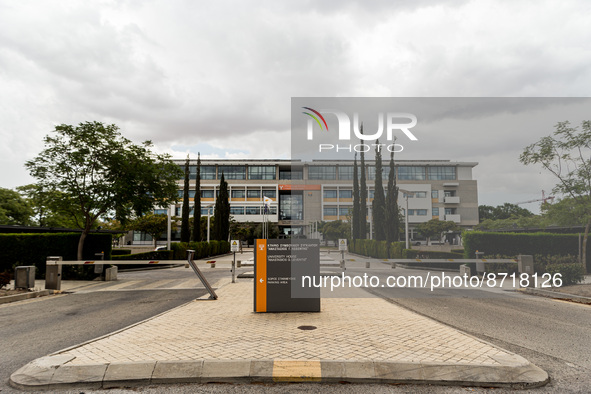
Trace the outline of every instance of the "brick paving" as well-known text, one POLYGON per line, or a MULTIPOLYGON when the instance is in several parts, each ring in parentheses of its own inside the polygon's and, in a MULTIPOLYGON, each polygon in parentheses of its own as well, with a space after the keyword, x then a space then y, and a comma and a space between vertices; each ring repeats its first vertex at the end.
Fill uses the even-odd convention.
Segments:
POLYGON ((382 361, 408 363, 442 363, 456 365, 499 366, 498 357, 511 357, 512 354, 444 325, 377 298, 323 298, 321 313, 271 313, 257 314, 253 313, 253 282, 243 280, 234 284, 228 283, 217 291, 219 297, 218 301, 197 300, 162 314, 142 323, 61 353, 75 358, 67 364, 74 365, 154 361, 229 360, 303 360, 382 361), (315 330, 303 331, 298 326, 316 326, 315 330))

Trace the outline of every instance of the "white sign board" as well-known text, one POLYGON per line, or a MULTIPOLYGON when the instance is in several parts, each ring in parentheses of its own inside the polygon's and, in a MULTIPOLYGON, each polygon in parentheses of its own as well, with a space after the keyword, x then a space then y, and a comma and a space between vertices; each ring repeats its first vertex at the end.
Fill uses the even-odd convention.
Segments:
POLYGON ((239 241, 237 240, 231 240, 231 252, 239 252, 240 246, 239 241))
POLYGON ((339 239, 339 251, 347 251, 347 239, 339 239))

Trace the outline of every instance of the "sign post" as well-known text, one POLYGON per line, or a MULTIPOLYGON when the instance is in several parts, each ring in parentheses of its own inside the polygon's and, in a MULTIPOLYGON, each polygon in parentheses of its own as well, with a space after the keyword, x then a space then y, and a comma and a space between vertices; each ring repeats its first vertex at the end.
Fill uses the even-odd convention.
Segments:
POLYGON ((320 289, 312 284, 320 280, 320 245, 319 240, 309 239, 293 239, 289 240, 267 239, 257 239, 255 245, 254 306, 254 312, 320 312, 320 289))
POLYGON ((233 252, 233 259, 231 273, 232 271, 232 283, 236 283, 235 275, 236 269, 236 252, 238 252, 240 247, 240 244, 238 240, 231 240, 231 252, 233 252))
POLYGON ((344 270, 346 270, 345 266, 345 262, 344 255, 345 251, 347 251, 347 239, 339 239, 339 250, 341 253, 341 268, 344 270))

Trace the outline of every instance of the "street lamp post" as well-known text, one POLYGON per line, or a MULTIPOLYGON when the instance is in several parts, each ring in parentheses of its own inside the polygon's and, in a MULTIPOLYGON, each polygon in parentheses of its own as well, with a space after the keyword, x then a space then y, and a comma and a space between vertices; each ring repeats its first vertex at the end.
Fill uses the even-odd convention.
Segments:
POLYGON ((399 191, 403 192, 406 200, 405 221, 405 231, 406 249, 409 249, 409 234, 408 227, 409 223, 408 216, 409 216, 408 211, 408 202, 409 196, 413 196, 415 192, 406 191, 408 190, 399 189, 399 191))

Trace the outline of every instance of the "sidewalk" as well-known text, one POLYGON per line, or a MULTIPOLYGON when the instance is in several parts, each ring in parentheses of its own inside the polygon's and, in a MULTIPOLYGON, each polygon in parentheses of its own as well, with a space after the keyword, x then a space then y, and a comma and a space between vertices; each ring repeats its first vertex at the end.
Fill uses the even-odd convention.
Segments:
POLYGON ((321 313, 253 314, 253 282, 243 280, 235 284, 227 283, 217 291, 218 301, 200 300, 194 301, 117 332, 33 361, 11 375, 11 385, 26 389, 89 388, 106 388, 158 383, 205 382, 311 382, 418 383, 500 387, 533 387, 545 384, 549 379, 546 373, 523 358, 439 323, 401 308, 379 298, 323 298, 321 313))

